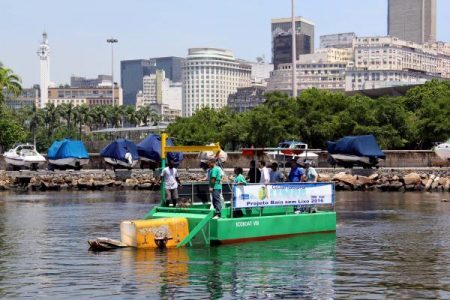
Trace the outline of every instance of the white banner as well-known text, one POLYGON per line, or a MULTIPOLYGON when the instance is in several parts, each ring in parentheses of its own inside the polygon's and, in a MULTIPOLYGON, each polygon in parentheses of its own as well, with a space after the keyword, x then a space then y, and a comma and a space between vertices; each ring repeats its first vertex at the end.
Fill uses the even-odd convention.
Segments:
POLYGON ((262 184, 248 185, 238 185, 234 186, 234 208, 266 207, 269 206, 290 206, 313 205, 334 205, 334 185, 331 183, 283 183, 281 184, 276 184, 266 185, 262 184))

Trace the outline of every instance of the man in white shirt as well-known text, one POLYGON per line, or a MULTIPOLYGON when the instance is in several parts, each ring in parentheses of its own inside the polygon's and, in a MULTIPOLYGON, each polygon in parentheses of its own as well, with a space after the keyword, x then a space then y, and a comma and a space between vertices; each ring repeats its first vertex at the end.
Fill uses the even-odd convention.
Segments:
POLYGON ((266 165, 265 161, 259 161, 259 165, 261 169, 261 174, 260 183, 263 184, 269 184, 270 182, 270 172, 266 165))
POLYGON ((174 166, 174 164, 173 160, 169 160, 168 165, 169 166, 164 169, 163 170, 161 176, 165 181, 166 203, 167 206, 170 206, 170 201, 172 201, 173 207, 177 207, 176 206, 178 199, 178 188, 182 186, 179 179, 177 170, 174 166))

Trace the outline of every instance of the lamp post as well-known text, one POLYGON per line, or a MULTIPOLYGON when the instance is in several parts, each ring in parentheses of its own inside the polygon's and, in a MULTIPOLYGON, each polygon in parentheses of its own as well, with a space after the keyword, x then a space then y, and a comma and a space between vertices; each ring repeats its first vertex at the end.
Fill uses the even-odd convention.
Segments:
POLYGON ((111 45, 111 63, 112 85, 112 102, 113 106, 115 106, 114 89, 114 52, 114 43, 118 43, 118 40, 114 38, 109 38, 111 39, 107 39, 107 43, 110 43, 111 45))
POLYGON ((291 0, 291 17, 292 37, 292 95, 295 99, 297 96, 297 90, 296 69, 296 32, 295 11, 295 0, 291 0))

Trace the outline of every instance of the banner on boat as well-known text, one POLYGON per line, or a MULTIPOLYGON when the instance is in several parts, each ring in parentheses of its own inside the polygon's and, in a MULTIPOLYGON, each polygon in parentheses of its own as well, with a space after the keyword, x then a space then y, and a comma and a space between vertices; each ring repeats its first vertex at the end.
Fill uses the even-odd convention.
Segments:
POLYGON ((247 208, 256 207, 279 206, 291 206, 314 205, 334 205, 334 185, 331 183, 285 183, 283 184, 278 184, 266 185, 262 184, 250 185, 240 185, 234 186, 234 208, 247 208))

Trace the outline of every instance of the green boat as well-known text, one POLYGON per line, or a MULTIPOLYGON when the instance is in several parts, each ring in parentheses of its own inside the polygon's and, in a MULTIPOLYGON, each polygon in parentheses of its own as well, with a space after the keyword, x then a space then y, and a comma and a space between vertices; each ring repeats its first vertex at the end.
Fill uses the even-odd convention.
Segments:
MULTIPOLYGON (((164 182, 161 182, 161 203, 150 211, 143 220, 123 221, 121 225, 121 242, 117 242, 114 246, 130 246, 138 248, 171 248, 198 245, 211 245, 270 239, 305 234, 332 232, 336 231, 336 213, 334 209, 334 183, 304 183, 250 184, 243 186, 232 186, 229 197, 221 211, 221 216, 217 219, 213 218, 215 213, 207 202, 207 185, 203 185, 204 189, 203 202, 199 203, 195 201, 199 196, 202 184, 192 183, 184 186, 192 203, 189 207, 165 207, 165 195, 164 182)), ((219 145, 209 146, 166 146, 167 134, 162 134, 161 156, 164 169, 167 152, 192 152, 211 151, 218 154, 220 150, 219 145)))

